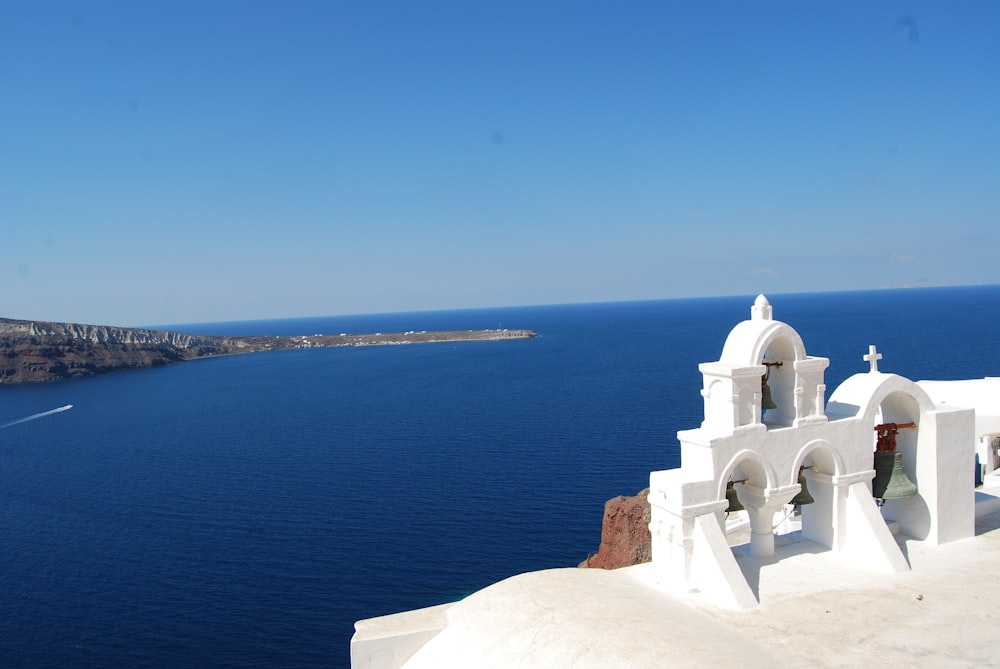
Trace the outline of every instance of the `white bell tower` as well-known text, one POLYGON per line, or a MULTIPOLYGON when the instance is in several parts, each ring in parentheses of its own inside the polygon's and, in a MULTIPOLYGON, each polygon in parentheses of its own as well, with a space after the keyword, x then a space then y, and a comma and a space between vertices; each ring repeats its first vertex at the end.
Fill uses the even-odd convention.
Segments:
POLYGON ((790 325, 773 319, 770 302, 761 294, 752 305, 750 319, 738 323, 727 337, 719 361, 699 364, 703 379, 704 418, 699 428, 679 431, 682 467, 650 473, 650 496, 653 563, 663 579, 687 584, 717 603, 740 609, 758 604, 725 538, 726 489, 735 491, 750 520, 750 555, 767 557, 775 553, 773 522, 776 514, 799 493, 805 480, 815 502, 802 507, 802 537, 869 568, 892 573, 910 569, 872 496, 874 432, 877 417, 915 425, 901 446, 908 474, 921 491, 910 499, 893 501, 885 510, 907 533, 921 541, 940 543, 972 535, 974 510, 967 484, 973 473, 972 440, 974 415, 971 410, 935 405, 918 385, 903 377, 878 371, 874 346, 864 358, 872 369, 846 379, 826 405, 824 375, 829 359, 807 355, 802 339, 790 325))

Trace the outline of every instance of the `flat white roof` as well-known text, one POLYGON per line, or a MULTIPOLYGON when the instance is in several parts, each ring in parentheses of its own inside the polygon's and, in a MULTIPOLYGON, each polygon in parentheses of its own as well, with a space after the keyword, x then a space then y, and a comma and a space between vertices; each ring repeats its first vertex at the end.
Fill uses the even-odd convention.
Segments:
MULTIPOLYGON (((751 556, 736 548, 737 560, 762 605, 749 611, 728 611, 703 604, 697 592, 682 592, 652 584, 656 574, 651 563, 617 570, 560 569, 522 574, 496 584, 436 612, 447 620, 442 629, 399 666, 411 669, 458 667, 544 669, 626 668, 783 667, 966 667, 997 666, 995 609, 1000 598, 1000 581, 993 572, 1000 561, 1000 488, 977 489, 977 536, 940 546, 928 546, 906 537, 896 537, 913 570, 897 574, 883 574, 845 563, 840 556, 793 533, 776 538, 776 555, 764 558, 751 556)), ((378 619, 379 634, 392 634, 393 615, 378 619)))

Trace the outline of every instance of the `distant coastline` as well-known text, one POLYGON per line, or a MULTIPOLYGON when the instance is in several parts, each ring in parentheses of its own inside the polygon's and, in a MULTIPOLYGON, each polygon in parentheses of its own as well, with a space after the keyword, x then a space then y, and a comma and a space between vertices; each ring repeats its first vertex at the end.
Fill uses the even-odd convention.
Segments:
POLYGON ((65 323, 0 319, 0 384, 35 383, 88 376, 132 369, 156 367, 189 360, 227 355, 292 349, 472 341, 494 341, 537 337, 535 331, 519 329, 436 331, 412 331, 393 333, 280 336, 228 336, 196 335, 170 331, 65 323))

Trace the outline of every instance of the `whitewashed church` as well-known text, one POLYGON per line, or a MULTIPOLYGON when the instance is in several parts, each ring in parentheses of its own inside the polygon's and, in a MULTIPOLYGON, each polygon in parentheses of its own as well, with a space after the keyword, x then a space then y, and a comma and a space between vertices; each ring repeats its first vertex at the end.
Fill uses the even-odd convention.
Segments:
POLYGON ((824 375, 829 359, 808 355, 803 340, 791 326, 773 318, 770 302, 761 294, 726 339, 719 360, 698 365, 703 377, 704 418, 699 427, 678 432, 682 467, 650 473, 652 562, 616 570, 556 569, 518 575, 477 592, 459 602, 357 622, 351 649, 353 669, 472 667, 587 667, 818 666, 928 666, 986 666, 998 664, 990 648, 1000 584, 990 575, 1000 560, 1000 476, 995 475, 1000 447, 1000 378, 916 382, 878 369, 882 357, 872 345, 864 356, 869 371, 851 376, 827 397, 824 375))

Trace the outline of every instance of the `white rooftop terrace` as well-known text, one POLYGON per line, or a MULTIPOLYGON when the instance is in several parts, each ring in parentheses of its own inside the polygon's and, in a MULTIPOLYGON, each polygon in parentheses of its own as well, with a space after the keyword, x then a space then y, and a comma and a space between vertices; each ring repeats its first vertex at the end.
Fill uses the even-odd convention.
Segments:
POLYGON ((774 556, 756 558, 740 547, 735 550, 738 564, 760 600, 760 607, 743 611, 728 610, 700 601, 699 593, 674 590, 656 583, 651 563, 612 571, 567 568, 527 573, 501 581, 457 603, 360 621, 352 645, 353 669, 492 668, 585 669, 735 666, 752 667, 981 667, 998 665, 995 648, 1000 582, 992 573, 1000 560, 1000 480, 977 490, 976 537, 938 546, 896 536, 912 570, 891 575, 851 567, 831 551, 794 533, 777 537, 774 556))

